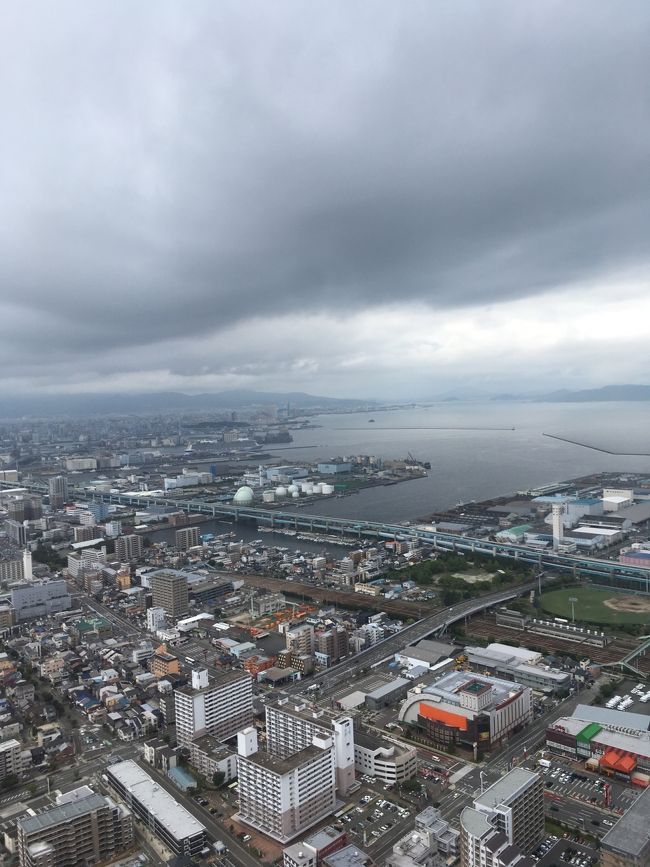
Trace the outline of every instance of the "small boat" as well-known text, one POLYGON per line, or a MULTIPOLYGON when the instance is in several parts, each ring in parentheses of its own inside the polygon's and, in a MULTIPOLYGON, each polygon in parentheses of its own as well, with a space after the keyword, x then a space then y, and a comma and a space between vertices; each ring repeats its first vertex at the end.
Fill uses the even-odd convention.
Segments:
POLYGON ((368 423, 375 423, 375 419, 372 418, 368 420, 368 423))

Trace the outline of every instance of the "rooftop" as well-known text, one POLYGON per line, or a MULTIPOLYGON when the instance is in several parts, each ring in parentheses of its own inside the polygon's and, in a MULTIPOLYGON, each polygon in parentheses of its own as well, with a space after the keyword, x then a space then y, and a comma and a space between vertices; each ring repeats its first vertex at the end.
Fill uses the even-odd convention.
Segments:
POLYGON ((581 704, 576 707, 571 717, 588 722, 595 722, 605 726, 620 727, 646 732, 650 727, 650 717, 643 714, 581 704))
POLYGON ((431 695, 439 695, 447 702, 458 707, 460 703, 459 691, 471 680, 487 684, 491 688, 492 694, 491 707, 497 706, 517 692, 524 690, 523 686, 518 683, 474 673, 470 677, 466 672, 454 671, 442 676, 438 681, 424 688, 421 696, 425 699, 431 695))
POLYGON ((211 677, 208 686, 199 689, 195 689, 190 685, 183 686, 177 689, 176 692, 190 696, 198 695, 212 690, 226 684, 246 679, 251 681, 251 676, 245 671, 239 671, 235 670, 229 671, 224 670, 211 677))
POLYGON ((103 796, 93 792, 91 795, 59 805, 33 816, 29 816, 17 821, 26 835, 32 834, 61 824, 68 823, 85 814, 108 806, 110 802, 103 796))
POLYGON ((107 768, 106 773, 124 786, 139 803, 143 805, 148 812, 162 823, 178 841, 205 831, 204 827, 180 804, 147 773, 132 760, 125 760, 107 768))
POLYGON ((486 790, 473 801, 482 806, 493 808, 501 804, 508 804, 511 799, 532 783, 540 779, 538 774, 523 768, 514 768, 486 790))
POLYGON ((648 817, 650 813, 650 788, 644 791, 600 841, 604 851, 611 850, 618 853, 622 853, 631 858, 640 858, 650 850, 650 838, 648 830, 648 817))
POLYGON ((317 757, 323 755, 323 749, 317 746, 311 745, 303 749, 286 758, 280 758, 268 752, 259 750, 246 758, 245 760, 257 765, 276 774, 282 775, 288 773, 296 768, 317 757))

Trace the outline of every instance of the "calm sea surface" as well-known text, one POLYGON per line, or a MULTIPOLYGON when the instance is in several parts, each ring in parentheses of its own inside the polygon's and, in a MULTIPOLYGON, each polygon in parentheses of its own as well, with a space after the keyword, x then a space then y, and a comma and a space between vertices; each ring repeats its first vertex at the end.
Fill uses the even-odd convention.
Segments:
POLYGON ((564 404, 493 402, 483 404, 453 402, 414 410, 318 416, 313 420, 321 428, 294 432, 294 448, 277 452, 276 457, 288 463, 304 460, 358 454, 371 454, 386 458, 401 458, 411 452, 417 459, 432 462, 428 478, 365 491, 342 499, 326 499, 306 509, 315 513, 378 520, 408 520, 454 505, 459 501, 478 500, 599 471, 630 471, 650 474, 650 457, 613 455, 545 437, 546 432, 616 452, 650 452, 650 405, 643 403, 594 403, 564 404))

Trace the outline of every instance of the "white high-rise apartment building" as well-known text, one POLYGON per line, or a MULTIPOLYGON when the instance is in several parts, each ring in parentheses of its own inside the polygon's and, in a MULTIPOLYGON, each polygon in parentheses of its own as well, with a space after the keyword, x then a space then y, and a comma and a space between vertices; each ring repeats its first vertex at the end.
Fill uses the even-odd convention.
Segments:
POLYGON ((307 747, 313 743, 314 737, 332 738, 335 756, 336 786, 341 795, 347 794, 355 780, 355 749, 353 721, 350 717, 337 715, 322 709, 313 712, 310 705, 291 703, 289 699, 282 699, 275 704, 266 706, 267 747, 269 752, 280 758, 286 758, 307 747))
POLYGON ((256 729, 248 728, 238 734, 238 780, 239 804, 238 819, 283 843, 287 842, 330 815, 336 805, 335 760, 333 738, 315 736, 311 744, 288 758, 280 758, 272 753, 258 750, 256 729))
POLYGON ((179 745, 183 746, 196 738, 209 734, 221 741, 233 736, 251 724, 253 719, 252 690, 252 678, 247 672, 237 671, 222 672, 210 683, 207 670, 193 670, 191 685, 179 688, 174 693, 177 738, 179 745))

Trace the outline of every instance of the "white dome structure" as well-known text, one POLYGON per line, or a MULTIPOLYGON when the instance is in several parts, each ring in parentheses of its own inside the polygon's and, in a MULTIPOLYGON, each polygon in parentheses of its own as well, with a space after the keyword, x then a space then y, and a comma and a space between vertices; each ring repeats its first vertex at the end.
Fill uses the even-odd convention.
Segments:
POLYGON ((296 490, 291 493, 292 498, 297 499, 300 497, 300 492, 297 490, 296 490))
POLYGON ((287 489, 288 493, 292 495, 299 491, 299 489, 295 484, 291 484, 287 489))
POLYGON ((237 491, 233 499, 233 504, 243 506, 252 504, 254 500, 254 491, 248 486, 242 486, 237 491))

